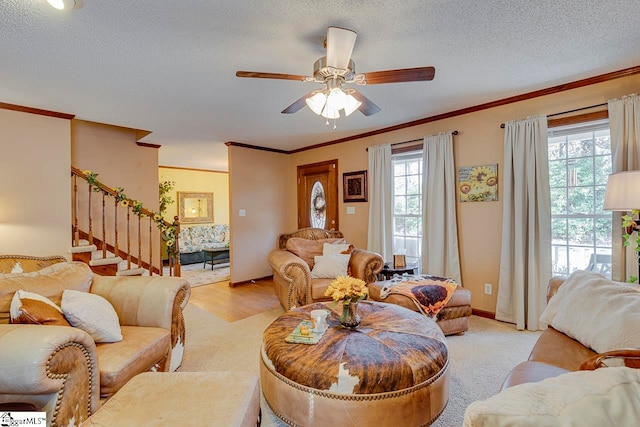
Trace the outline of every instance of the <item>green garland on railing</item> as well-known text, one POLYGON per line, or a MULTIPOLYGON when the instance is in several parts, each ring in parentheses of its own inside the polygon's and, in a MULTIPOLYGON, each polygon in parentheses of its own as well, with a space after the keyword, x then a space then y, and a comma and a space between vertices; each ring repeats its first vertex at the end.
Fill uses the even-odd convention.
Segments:
MULTIPOLYGON (((108 196, 112 196, 123 207, 131 207, 132 212, 138 217, 143 218, 147 216, 143 211, 144 208, 142 202, 128 198, 124 192, 124 188, 120 187, 115 188, 115 196, 102 188, 103 184, 97 179, 98 175, 90 170, 84 170, 83 173, 92 192, 100 192, 108 196)), ((168 224, 164 221, 162 213, 166 208, 167 204, 174 202, 171 198, 163 194, 160 212, 156 212, 146 209, 153 214, 151 218, 161 232, 163 240, 165 240, 169 256, 173 257, 177 254, 175 246, 176 240, 177 224, 168 224)), ((174 183, 170 181, 165 181, 159 184, 160 191, 166 193, 173 187, 174 183)))

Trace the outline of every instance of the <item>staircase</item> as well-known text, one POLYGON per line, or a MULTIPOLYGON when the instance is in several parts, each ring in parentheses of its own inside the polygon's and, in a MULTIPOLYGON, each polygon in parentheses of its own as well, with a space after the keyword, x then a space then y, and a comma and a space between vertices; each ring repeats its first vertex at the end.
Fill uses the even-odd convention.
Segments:
POLYGON ((72 246, 69 251, 74 261, 80 261, 88 264, 94 273, 101 275, 165 275, 180 276, 179 251, 177 238, 180 228, 177 216, 172 224, 164 221, 159 213, 150 211, 142 206, 141 202, 128 198, 121 187, 112 188, 98 181, 97 174, 72 167, 72 246), (163 268, 163 252, 168 256, 168 268, 163 268))

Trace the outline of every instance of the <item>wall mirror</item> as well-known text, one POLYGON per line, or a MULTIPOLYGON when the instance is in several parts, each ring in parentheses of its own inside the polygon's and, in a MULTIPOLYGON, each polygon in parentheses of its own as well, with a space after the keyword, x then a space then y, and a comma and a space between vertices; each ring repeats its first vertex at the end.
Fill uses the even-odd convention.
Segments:
POLYGON ((182 223, 199 223, 214 222, 213 209, 213 193, 209 192, 202 192, 198 193, 194 192, 178 192, 178 201, 179 221, 182 223))

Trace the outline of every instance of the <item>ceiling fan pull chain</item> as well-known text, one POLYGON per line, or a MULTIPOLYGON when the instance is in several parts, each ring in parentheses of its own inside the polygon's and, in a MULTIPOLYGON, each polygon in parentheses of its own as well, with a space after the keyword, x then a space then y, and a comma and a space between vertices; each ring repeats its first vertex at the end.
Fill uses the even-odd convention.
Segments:
POLYGON ((334 123, 333 130, 337 129, 336 120, 337 119, 334 119, 334 123))
POLYGON ((325 124, 327 126, 329 126, 329 121, 327 117, 325 124))

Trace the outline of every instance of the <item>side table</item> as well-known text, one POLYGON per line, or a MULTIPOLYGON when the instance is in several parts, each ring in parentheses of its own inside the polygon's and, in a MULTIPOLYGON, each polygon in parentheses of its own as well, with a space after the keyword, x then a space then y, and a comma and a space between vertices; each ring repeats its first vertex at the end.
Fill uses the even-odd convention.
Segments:
POLYGON ((386 262, 383 268, 378 275, 378 280, 388 280, 392 278, 396 274, 402 275, 406 273, 409 274, 415 274, 417 265, 409 265, 405 267, 397 268, 393 268, 393 262, 386 262))

